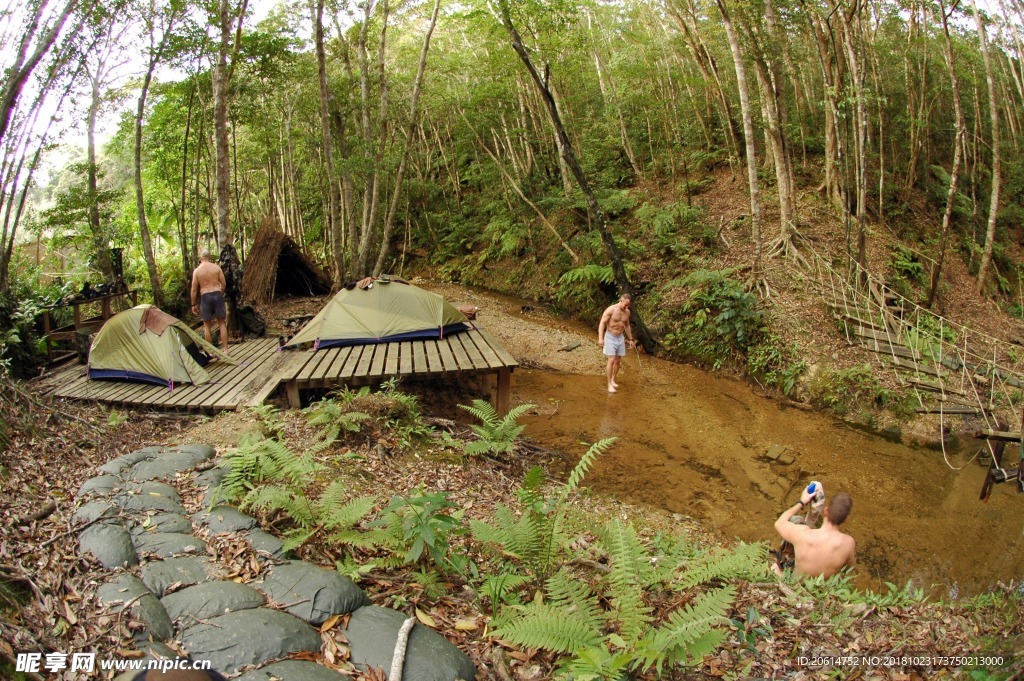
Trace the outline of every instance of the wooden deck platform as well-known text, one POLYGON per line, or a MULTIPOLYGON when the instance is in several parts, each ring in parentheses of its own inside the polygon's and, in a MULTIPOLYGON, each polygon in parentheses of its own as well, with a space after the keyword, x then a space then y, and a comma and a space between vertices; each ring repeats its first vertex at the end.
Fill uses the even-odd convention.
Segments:
POLYGON ((76 364, 58 370, 41 381, 42 389, 57 397, 115 405, 173 411, 214 412, 258 405, 283 388, 292 407, 301 407, 301 391, 381 382, 393 377, 431 378, 458 375, 496 375, 495 408, 505 414, 509 407, 510 376, 518 362, 484 329, 475 328, 443 339, 335 348, 314 352, 297 350, 279 351, 276 339, 260 339, 233 345, 230 352, 238 365, 214 362, 206 367, 212 381, 202 386, 187 384, 175 386, 173 390, 158 385, 112 381, 88 380, 85 366, 76 364))

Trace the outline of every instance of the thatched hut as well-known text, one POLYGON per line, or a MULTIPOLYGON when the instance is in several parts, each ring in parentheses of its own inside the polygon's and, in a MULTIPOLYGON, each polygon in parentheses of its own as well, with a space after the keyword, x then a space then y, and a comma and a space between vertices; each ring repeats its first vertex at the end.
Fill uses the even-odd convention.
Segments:
POLYGON ((257 304, 265 304, 282 295, 323 295, 331 292, 332 283, 328 275, 306 256, 292 238, 280 231, 272 219, 266 218, 255 238, 244 264, 245 276, 243 282, 242 299, 257 304))

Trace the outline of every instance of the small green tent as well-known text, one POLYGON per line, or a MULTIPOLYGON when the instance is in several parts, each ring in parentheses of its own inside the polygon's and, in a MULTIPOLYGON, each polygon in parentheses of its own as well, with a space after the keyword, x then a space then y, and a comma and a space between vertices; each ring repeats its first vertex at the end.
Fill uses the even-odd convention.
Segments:
POLYGON ((106 322, 97 334, 91 346, 88 367, 89 379, 145 382, 172 387, 179 383, 203 384, 209 381, 209 374, 202 368, 215 357, 233 363, 232 359, 207 342, 183 322, 153 306, 143 304, 119 313, 106 322))
POLYGON ((436 339, 468 329, 466 316, 436 293, 429 292, 405 282, 382 277, 363 288, 358 286, 342 290, 286 344, 286 349, 313 342, 315 349, 425 339, 436 339))

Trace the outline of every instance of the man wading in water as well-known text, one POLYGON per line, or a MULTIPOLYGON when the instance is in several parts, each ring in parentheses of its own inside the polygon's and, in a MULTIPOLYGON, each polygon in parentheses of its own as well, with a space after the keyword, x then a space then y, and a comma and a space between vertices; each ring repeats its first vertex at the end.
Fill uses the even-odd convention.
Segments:
POLYGON ((200 257, 202 263, 193 271, 191 291, 192 310, 200 315, 204 324, 204 332, 206 341, 212 343, 213 320, 216 318, 219 324, 220 339, 224 354, 229 352, 226 322, 226 310, 224 294, 226 290, 226 280, 222 269, 216 264, 210 261, 210 252, 207 248, 202 250, 200 257))
POLYGON ((627 339, 630 348, 635 347, 636 342, 633 338, 630 323, 630 317, 631 295, 623 294, 617 303, 608 307, 602 315, 598 331, 598 345, 603 347, 604 354, 608 357, 606 371, 609 393, 616 393, 618 386, 616 380, 622 358, 627 352, 627 339))
MULTIPOLYGON (((813 498, 813 494, 805 489, 801 496, 801 501, 783 513, 776 521, 774 527, 780 536, 793 545, 795 558, 794 573, 799 575, 831 577, 843 568, 855 564, 855 540, 840 529, 852 506, 852 499, 843 491, 835 495, 824 509, 822 528, 814 529, 802 524, 791 523, 790 518, 805 508, 813 498)), ((775 572, 781 572, 777 564, 774 565, 775 572)))

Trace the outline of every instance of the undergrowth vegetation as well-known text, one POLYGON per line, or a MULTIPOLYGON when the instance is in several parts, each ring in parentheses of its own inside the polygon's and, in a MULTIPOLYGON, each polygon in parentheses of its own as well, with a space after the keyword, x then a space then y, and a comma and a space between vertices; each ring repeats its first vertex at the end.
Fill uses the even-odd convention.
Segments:
MULTIPOLYGON (((847 572, 830 579, 788 580, 777 590, 769 580, 767 549, 763 543, 737 543, 729 548, 703 545, 676 531, 652 530, 614 514, 598 517, 585 508, 583 481, 615 443, 614 437, 591 444, 562 482, 553 482, 539 465, 528 469, 509 500, 476 508, 426 479, 383 495, 361 480, 369 457, 383 457, 383 470, 395 470, 411 458, 500 467, 522 455, 517 445, 522 428, 515 420, 533 405, 522 405, 503 417, 480 400, 461 408, 480 422, 468 428, 428 425, 415 398, 389 385, 380 390, 343 391, 307 408, 305 416, 317 444, 302 451, 287 442, 287 416, 268 408, 256 413, 263 426, 220 460, 225 472, 216 500, 236 503, 284 537, 287 549, 329 558, 339 572, 357 581, 406 585, 391 601, 395 608, 414 602, 418 618, 432 622, 425 609, 442 607, 452 593, 472 594, 471 609, 486 621, 482 631, 474 618, 457 620, 479 645, 502 648, 544 666, 543 678, 574 679, 674 678, 680 669, 707 666, 707 660, 730 660, 732 679, 773 673, 764 656, 776 653, 788 659, 813 650, 810 643, 786 642, 794 620, 811 624, 816 646, 850 638, 857 629, 870 630, 885 646, 911 635, 897 613, 925 613, 946 607, 929 601, 921 587, 889 585, 884 594, 858 589, 847 572), (412 428, 418 434, 409 441, 397 432, 412 428)), ((963 605, 947 634, 934 634, 928 645, 940 645, 954 628, 961 643, 974 618, 998 619, 1009 633, 1022 630, 1018 595, 995 592, 963 605)), ((862 370, 829 376, 816 395, 843 408, 845 398, 883 400, 885 394, 862 370)))

